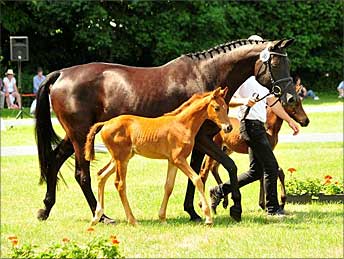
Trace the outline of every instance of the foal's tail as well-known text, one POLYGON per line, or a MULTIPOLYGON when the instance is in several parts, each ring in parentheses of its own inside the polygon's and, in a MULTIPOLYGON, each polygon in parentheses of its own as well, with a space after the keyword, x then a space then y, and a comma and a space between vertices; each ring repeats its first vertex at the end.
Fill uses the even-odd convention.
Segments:
POLYGON ((37 101, 35 115, 36 119, 36 123, 35 132, 38 151, 39 160, 41 172, 40 183, 47 182, 48 173, 52 170, 47 170, 50 163, 51 155, 53 151, 53 146, 57 145, 62 141, 59 137, 55 132, 52 125, 51 118, 50 109, 49 92, 50 85, 55 83, 61 73, 60 71, 56 71, 49 74, 40 86, 36 98, 37 101))
POLYGON ((95 136, 99 130, 100 127, 100 129, 104 126, 105 122, 101 122, 94 124, 90 129, 89 133, 88 133, 86 142, 85 147, 85 158, 87 161, 91 161, 94 160, 95 156, 94 147, 94 140, 95 136))

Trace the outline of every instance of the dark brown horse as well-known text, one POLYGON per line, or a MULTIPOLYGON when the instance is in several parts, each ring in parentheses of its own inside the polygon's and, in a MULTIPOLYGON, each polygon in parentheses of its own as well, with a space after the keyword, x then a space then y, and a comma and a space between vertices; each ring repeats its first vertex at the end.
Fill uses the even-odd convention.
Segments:
MULTIPOLYGON (((42 84, 37 95, 36 124, 36 134, 41 174, 41 181, 47 182, 47 192, 44 200, 45 208, 38 211, 38 219, 46 220, 55 202, 57 175, 60 168, 67 158, 75 152, 75 177, 83 192, 93 214, 96 208, 96 200, 92 191, 89 167, 89 161, 85 161, 83 149, 89 129, 94 123, 104 121, 122 114, 130 114, 148 117, 157 117, 176 108, 195 93, 214 90, 215 86, 229 86, 229 93, 226 97, 227 103, 239 86, 249 77, 254 75, 258 82, 272 91, 277 95, 281 92, 289 92, 291 97, 287 99, 286 95, 282 95, 282 100, 291 101, 297 96, 291 85, 289 63, 285 50, 294 40, 263 41, 247 40, 237 40, 213 48, 206 51, 184 55, 160 67, 145 68, 133 67, 115 64, 97 63, 86 64, 63 69, 50 73, 42 84), (49 106, 49 92, 54 112, 66 133, 63 140, 59 139, 52 128, 49 106)), ((241 195, 237 184, 236 167, 233 161, 217 146, 213 142, 213 136, 221 130, 212 122, 206 121, 202 126, 196 137, 196 141, 191 158, 191 165, 195 172, 199 172, 204 155, 208 154, 223 165, 229 173, 230 179, 234 186, 232 194, 234 205, 231 209, 231 216, 238 221, 241 217, 241 195)), ((194 198, 194 185, 189 180, 187 193, 184 204, 184 210, 190 214, 192 221, 201 219, 194 210, 193 202, 194 198)), ((113 222, 104 215, 101 221, 113 222)))

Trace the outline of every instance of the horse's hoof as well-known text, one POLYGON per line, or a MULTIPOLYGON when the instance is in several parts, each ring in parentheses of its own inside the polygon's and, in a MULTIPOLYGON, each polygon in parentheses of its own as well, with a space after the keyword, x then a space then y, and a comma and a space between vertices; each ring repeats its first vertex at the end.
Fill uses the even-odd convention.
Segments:
POLYGON ((103 223, 107 225, 112 225, 116 223, 115 220, 112 219, 108 217, 104 214, 103 214, 100 219, 99 222, 103 223))
POLYGON ((227 209, 228 205, 229 204, 228 199, 224 199, 223 202, 223 208, 226 209, 227 209))
POLYGON ((185 210, 190 216, 190 221, 196 222, 200 222, 202 221, 201 217, 197 214, 193 208, 189 209, 185 209, 185 210))
POLYGON ((213 221, 208 219, 208 220, 205 221, 205 225, 210 226, 214 225, 213 224, 213 221))
POLYGON ((261 209, 265 210, 265 203, 259 203, 259 205, 261 208, 261 209))
POLYGON ((230 215, 236 222, 240 222, 241 220, 241 213, 242 213, 241 209, 233 206, 230 209, 230 215))
POLYGON ((43 221, 44 221, 49 217, 49 213, 48 215, 45 209, 39 209, 37 213, 37 216, 38 220, 43 221))
POLYGON ((191 216, 190 221, 197 223, 198 223, 202 222, 202 218, 200 216, 196 215, 196 217, 192 217, 191 216))

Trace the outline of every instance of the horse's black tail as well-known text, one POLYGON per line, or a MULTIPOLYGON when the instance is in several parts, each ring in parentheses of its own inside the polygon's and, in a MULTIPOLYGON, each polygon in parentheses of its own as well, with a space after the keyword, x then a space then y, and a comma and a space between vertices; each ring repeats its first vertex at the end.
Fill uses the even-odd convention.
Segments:
POLYGON ((58 70, 54 72, 50 73, 42 83, 38 91, 36 99, 37 100, 36 107, 35 115, 36 119, 36 125, 35 130, 38 152, 41 174, 40 179, 40 183, 47 182, 47 176, 49 172, 48 168, 50 163, 51 156, 53 151, 53 147, 61 142, 60 138, 55 132, 52 125, 51 118, 50 107, 49 92, 50 85, 54 83, 61 74, 58 70))

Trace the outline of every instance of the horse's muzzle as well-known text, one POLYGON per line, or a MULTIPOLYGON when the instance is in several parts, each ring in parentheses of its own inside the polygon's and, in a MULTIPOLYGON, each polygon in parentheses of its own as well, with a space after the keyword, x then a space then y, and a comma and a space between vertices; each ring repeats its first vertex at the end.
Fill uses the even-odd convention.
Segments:
POLYGON ((303 127, 307 127, 310 122, 310 121, 307 117, 306 119, 300 122, 300 125, 303 127))
POLYGON ((231 132, 233 128, 231 124, 221 124, 221 127, 224 132, 227 133, 231 132))

